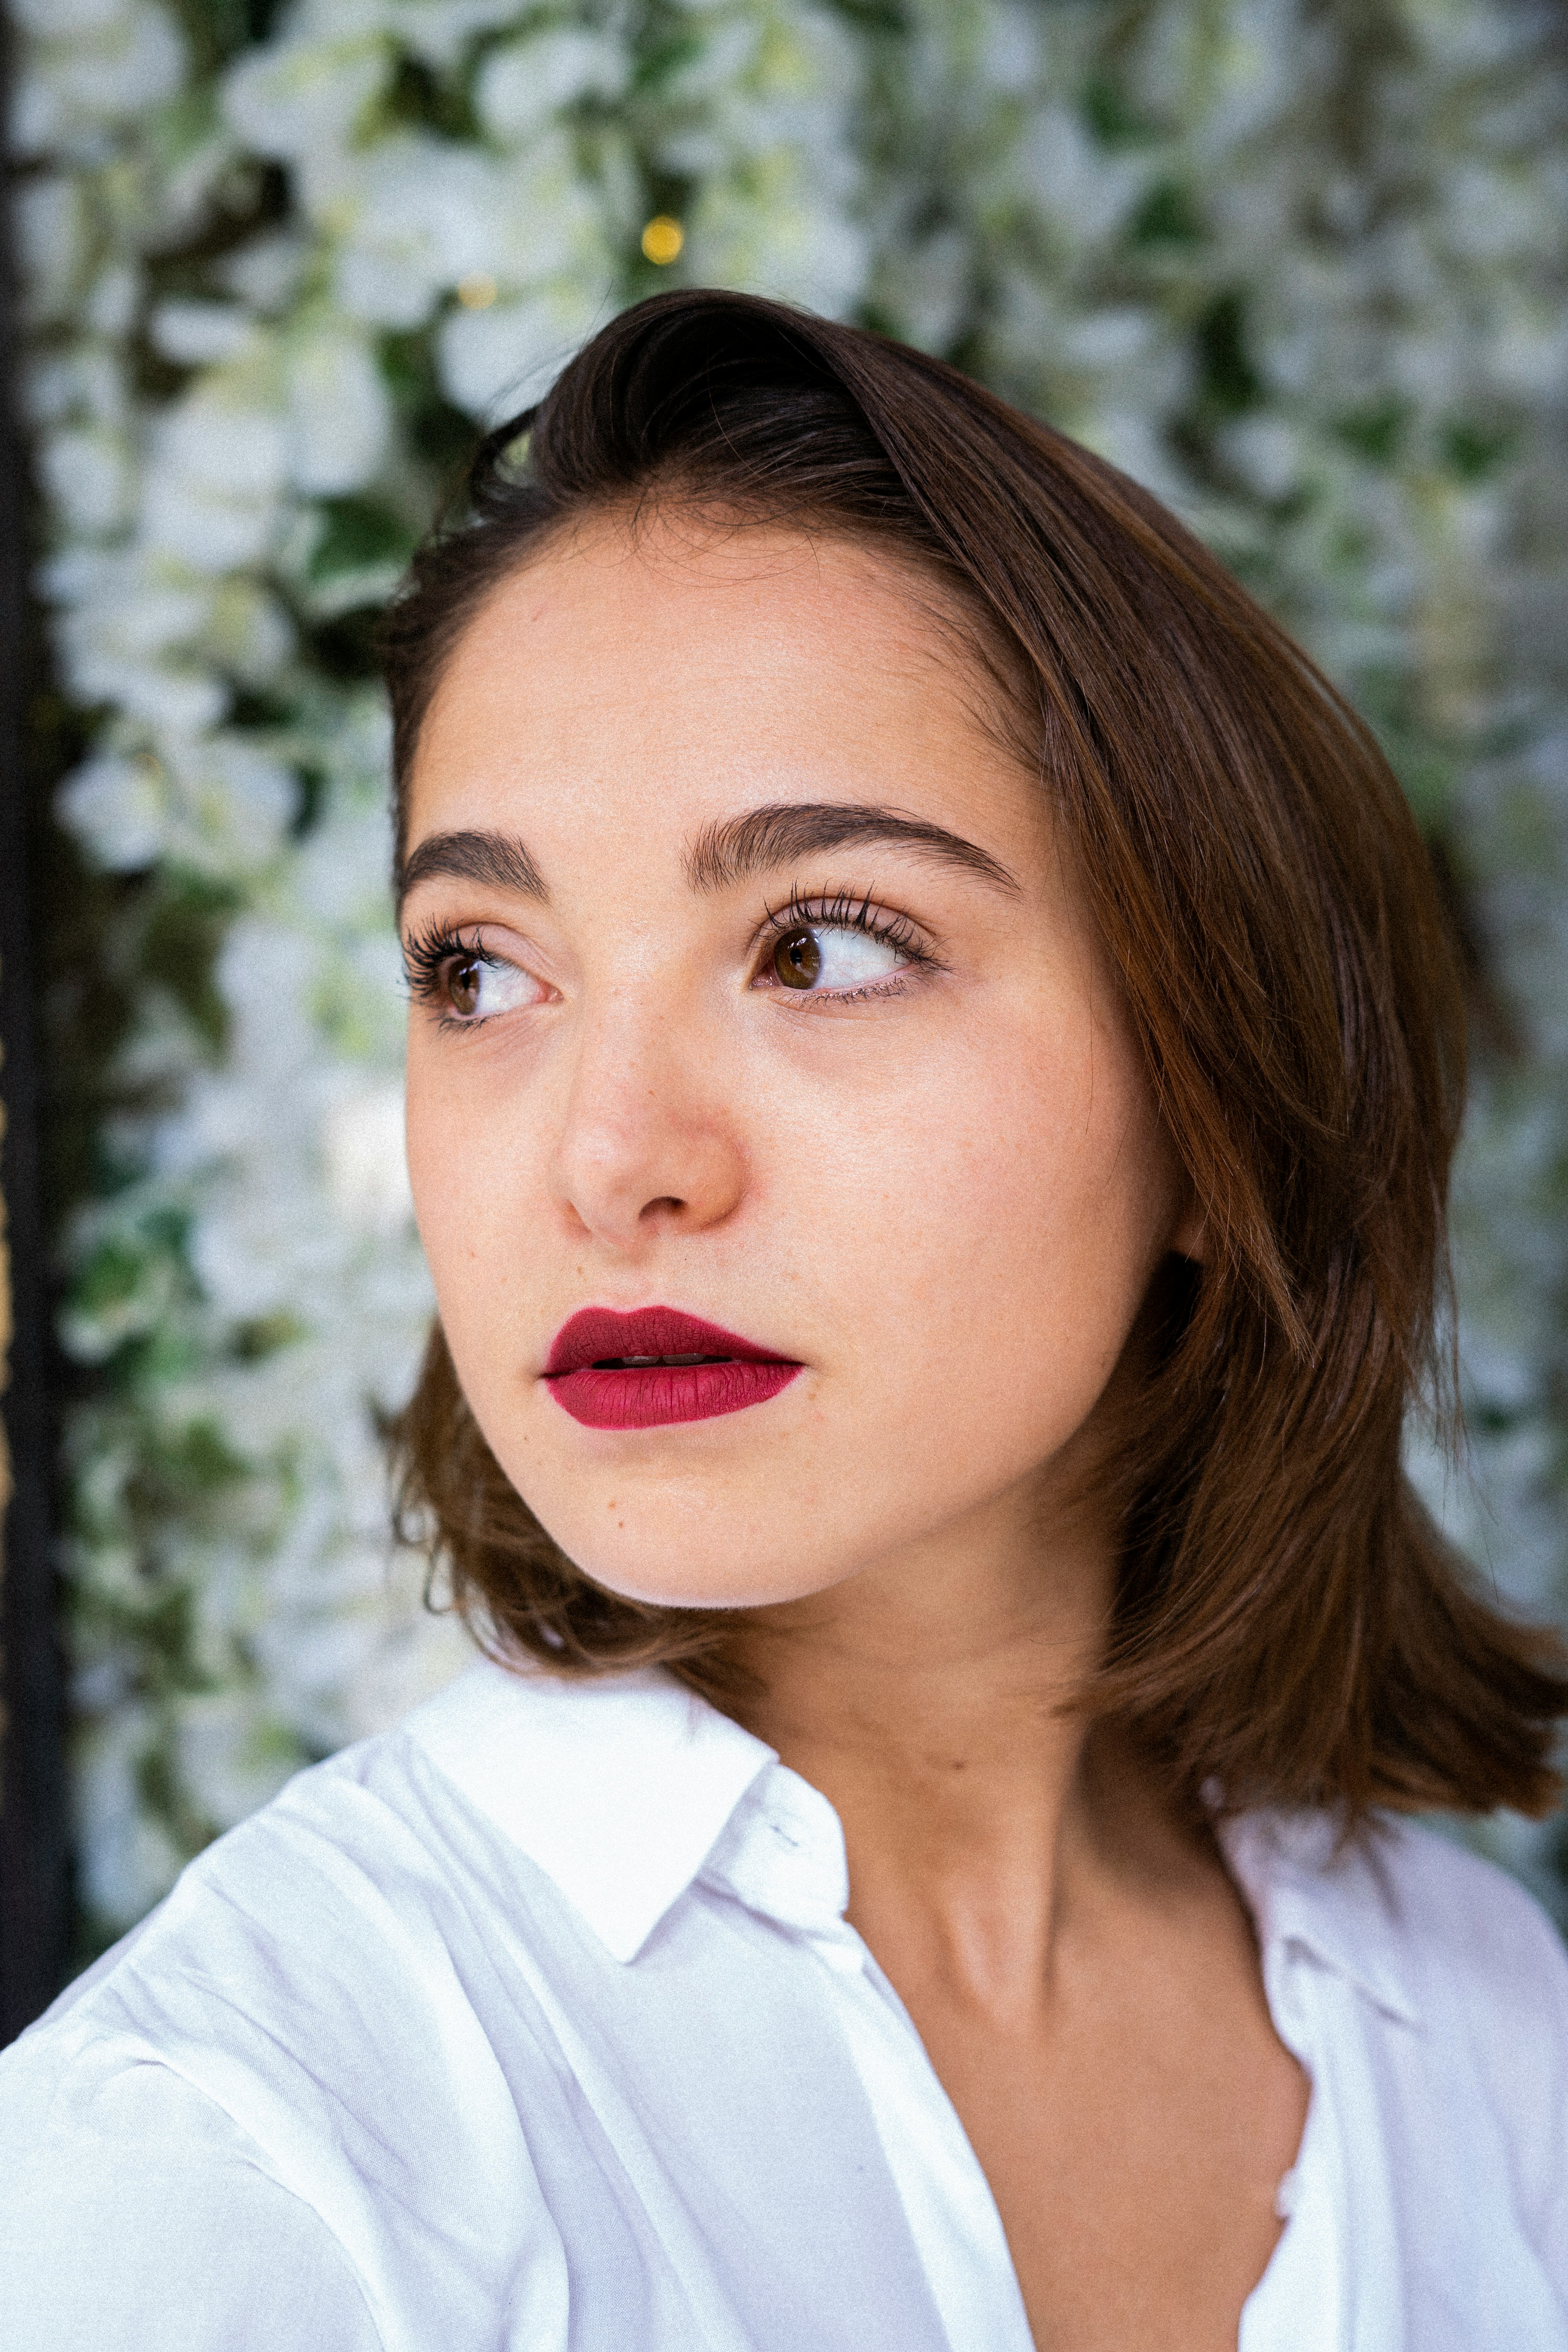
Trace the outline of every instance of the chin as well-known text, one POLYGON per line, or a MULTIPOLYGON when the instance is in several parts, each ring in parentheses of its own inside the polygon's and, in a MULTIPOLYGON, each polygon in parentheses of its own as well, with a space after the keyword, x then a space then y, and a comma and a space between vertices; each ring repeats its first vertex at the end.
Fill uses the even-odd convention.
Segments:
POLYGON ((818 1557, 805 1564, 796 1547, 784 1551, 749 1543, 745 1528, 734 1528, 727 1538, 720 1528, 710 1528, 709 1544, 692 1546, 689 1513, 678 1513, 662 1532, 659 1513, 639 1512, 634 1528, 635 1503, 627 1507, 626 1528, 607 1537, 604 1525, 584 1526, 577 1513, 552 1514, 530 1498, 531 1507, 574 1564, 595 1583, 620 1598, 647 1606, 699 1610, 744 1610, 797 1601, 838 1580, 818 1557))
POLYGON ((649 1606, 697 1610, 742 1610, 765 1607, 804 1599, 834 1580, 816 1574, 807 1578, 781 1565, 777 1570, 739 1569, 732 1558, 706 1574, 684 1561, 678 1573, 673 1573, 668 1555, 646 1560, 628 1560, 625 1556, 592 1557, 584 1549, 562 1545, 585 1576, 620 1598, 649 1606))

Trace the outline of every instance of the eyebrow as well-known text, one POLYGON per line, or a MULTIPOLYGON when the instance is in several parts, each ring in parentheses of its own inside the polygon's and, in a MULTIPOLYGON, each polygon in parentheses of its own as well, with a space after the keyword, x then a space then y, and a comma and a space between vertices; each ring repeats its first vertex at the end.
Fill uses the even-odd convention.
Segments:
MULTIPOLYGON (((1019 888, 1014 875, 987 851, 946 829, 877 805, 831 803, 768 804, 704 827, 685 859, 691 888, 708 894, 795 862, 805 855, 847 846, 887 842, 960 868, 1012 893, 1019 888)), ((398 912, 415 886, 437 877, 478 881, 546 903, 550 892, 521 838, 495 831, 465 830, 429 835, 401 863, 394 881, 398 912)))
POLYGON ((395 876, 395 896, 399 913, 408 894, 418 883, 439 877, 485 883, 544 902, 549 898, 547 887, 521 840, 515 836, 490 831, 465 830, 435 835, 421 842, 398 867, 395 876))
POLYGON ((986 850, 945 829, 880 806, 830 803, 769 804, 704 827, 687 856, 687 871, 692 888, 704 893, 724 889, 746 878, 789 865, 810 853, 882 842, 908 849, 967 871, 1011 893, 1020 887, 1013 874, 986 850))

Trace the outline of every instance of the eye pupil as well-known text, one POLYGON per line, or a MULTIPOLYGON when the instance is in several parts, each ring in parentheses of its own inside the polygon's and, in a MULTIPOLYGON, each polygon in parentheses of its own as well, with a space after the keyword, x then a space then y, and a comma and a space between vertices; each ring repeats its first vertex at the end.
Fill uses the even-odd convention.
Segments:
POLYGON ((773 958, 775 973, 784 985, 797 989, 810 988, 819 977, 822 964, 821 948, 814 932, 804 925, 779 940, 773 958))
POLYGON ((477 1011, 479 1003, 480 963, 477 957, 466 957, 453 962, 448 969, 447 993, 451 1008, 460 1014, 468 1015, 477 1011))

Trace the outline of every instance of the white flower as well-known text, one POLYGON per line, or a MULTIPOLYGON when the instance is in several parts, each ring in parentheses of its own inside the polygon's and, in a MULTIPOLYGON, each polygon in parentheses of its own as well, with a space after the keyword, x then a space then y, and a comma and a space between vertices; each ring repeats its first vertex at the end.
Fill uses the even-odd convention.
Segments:
POLYGON ((510 24, 521 13, 518 0, 298 0, 289 21, 289 39, 305 46, 330 41, 348 41, 378 35, 397 43, 420 58, 445 69, 454 67, 476 34, 510 24))
POLYGON ((1079 113, 1065 106, 1051 106, 1035 118, 1020 146, 1021 180, 1060 237, 1076 247, 1100 243, 1118 234, 1148 183, 1148 165, 1138 158, 1110 157, 1092 143, 1079 113))
POLYGON ((332 198, 332 211, 342 217, 336 268, 337 298, 349 319, 405 330, 423 324, 440 291, 488 269, 494 253, 499 191, 496 168, 487 157, 449 142, 413 134, 384 141, 360 160, 332 198))
MULTIPOLYGON (((167 670, 170 653, 188 669, 197 639, 208 624, 212 610, 212 587, 136 550, 79 550, 48 567, 40 584, 46 593, 66 607, 56 624, 55 638, 70 687, 86 701, 132 704, 146 683, 167 670)), ((142 708, 141 715, 189 730, 207 723, 217 713, 175 716, 142 708)))
POLYGON ((149 338, 163 356, 184 366, 201 366, 231 360, 245 352, 256 341, 256 330, 245 310, 236 305, 188 299, 165 300, 155 309, 149 321, 149 338))
POLYGON ((475 417, 503 414, 539 397, 596 320, 590 290, 569 284, 528 300, 500 304, 480 311, 456 310, 442 321, 437 346, 442 387, 455 404, 475 417))
POLYGON ((165 840, 165 800, 160 766, 149 755, 133 758, 101 755, 85 761, 63 783, 56 796, 55 812, 60 823, 77 838, 94 865, 107 871, 136 871, 153 864, 165 840))
POLYGON ((73 42, 122 39, 137 11, 124 0, 13 0, 11 13, 17 26, 38 41, 73 42))
POLYGON ((1039 76, 1041 46, 1047 26, 1035 10, 1016 5, 996 5, 982 12, 978 28, 978 56, 975 60, 983 87, 1019 97, 1029 90, 1039 76))
POLYGON ((1062 352, 1074 365, 1096 371, 1110 371, 1120 374, 1143 356, 1159 333, 1159 323, 1144 309, 1121 306, 1089 310, 1066 328, 1061 339, 1062 352))
POLYGON ((263 234, 240 247, 221 264, 220 277, 232 293, 253 313, 268 317, 286 310, 295 298, 310 257, 310 241, 296 230, 282 229, 263 234))
POLYGON ((232 1687, 226 1690, 181 1695, 176 1705, 175 1736, 182 1779, 202 1814, 219 1831, 231 1827, 272 1798, 299 1768, 301 1760, 295 1742, 280 1735, 263 1691, 232 1687))
POLYGON ((1418 46, 1430 66, 1450 75, 1466 72, 1479 75, 1530 53, 1541 21, 1523 12, 1516 18, 1511 12, 1485 5, 1445 5, 1445 0, 1421 0, 1405 11, 1402 27, 1418 46))
POLYGON ((352 1741, 396 1727, 412 1709, 444 1687, 474 1661, 475 1650, 471 1637, 456 1614, 433 1615, 423 1609, 416 1562, 405 1561, 396 1586, 391 1580, 374 1632, 339 1688, 338 1702, 342 1711, 343 1737, 352 1741))
POLYGON ((182 37, 166 11, 144 0, 129 6, 89 5, 87 0, 65 0, 66 23, 48 9, 47 37, 36 44, 16 87, 11 124, 13 144, 20 154, 42 153, 102 124, 132 121, 175 94, 184 77, 185 54, 182 37), (79 27, 68 19, 79 11, 92 19, 79 27))
POLYGON ((243 872, 269 859, 280 845, 298 803, 298 787, 291 772, 239 734, 203 736, 169 745, 166 755, 178 788, 180 822, 172 854, 205 868, 243 872))
POLYGON ((1196 126, 1199 142, 1210 159, 1227 158, 1227 150, 1273 126, 1310 74, 1315 57, 1324 53, 1302 21, 1297 0, 1233 0, 1230 19, 1207 56, 1207 103, 1196 126))
POLYGON ((16 242, 19 274, 29 320, 37 324, 65 317, 77 296, 88 252, 88 226, 83 189, 79 182, 57 173, 23 180, 12 189, 10 199, 16 242))
POLYGON ((79 1745, 73 1774, 82 1900, 92 1915, 121 1927, 134 1923, 169 1890, 187 1857, 179 1850, 169 1830, 148 1812, 142 1801, 138 1767, 155 1748, 159 1732, 147 1709, 129 1704, 97 1725, 79 1745))
POLYGON ((220 101, 227 123, 257 153, 286 159, 308 159, 341 148, 369 105, 386 85, 395 61, 389 43, 374 37, 338 40, 299 38, 243 54, 224 76, 220 101))
POLYGON ((202 572, 217 572, 258 561, 267 553, 278 524, 278 499, 287 477, 288 444, 283 418, 268 411, 239 406, 218 388, 204 384, 159 426, 153 440, 143 504, 142 529, 146 542, 202 572))
POLYGON ((294 651, 295 635, 291 623, 272 594, 253 578, 242 574, 227 576, 211 586, 203 609, 202 639, 212 657, 229 672, 251 685, 261 685, 276 676, 294 651))
POLYGON ((490 51, 482 68, 475 87, 475 109, 489 134, 503 144, 519 144, 536 134, 560 109, 590 95, 608 100, 619 94, 627 79, 628 61, 622 45, 609 35, 581 26, 559 26, 540 30, 521 40, 490 51))
POLYGON ((784 148, 759 158, 741 182, 719 181, 699 201, 691 214, 688 250, 692 278, 762 292, 841 317, 864 292, 869 260, 869 241, 864 227, 822 197, 800 159, 784 148))
POLYGON ((518 0, 381 0, 375 14, 395 38, 428 62, 440 67, 451 67, 474 34, 510 24, 519 13, 518 0))
POLYGON ((527 291, 565 278, 592 281, 602 298, 607 296, 614 263, 606 218, 606 192, 580 174, 571 141, 560 133, 531 140, 524 152, 499 166, 493 183, 492 245, 488 264, 506 292, 527 291))
POLYGON ((276 493, 285 475, 285 446, 280 418, 272 412, 249 407, 232 397, 220 380, 208 379, 180 404, 161 426, 152 446, 153 466, 192 485, 242 500, 268 499, 276 493))
MULTIPOLYGON (((297 805, 297 788, 289 772, 240 736, 181 734, 177 674, 166 671, 147 674, 164 687, 170 705, 161 754, 100 755, 83 763, 64 783, 57 798, 57 813, 98 865, 110 870, 133 870, 163 858, 209 871, 244 873, 274 855, 297 805)), ((199 704, 201 680, 192 679, 193 702, 199 704)), ((146 697, 156 709, 156 691, 146 697)))
POLYGON ((904 338, 921 349, 939 351, 950 342, 971 293, 972 249, 970 238, 954 225, 917 244, 881 258, 877 277, 879 301, 898 317, 904 338))
POLYGON ((1551 396, 1568 378, 1568 324, 1559 302, 1510 290, 1497 299, 1493 312, 1495 326, 1479 358, 1487 377, 1500 393, 1531 401, 1551 396))
POLYGON ((388 1085, 350 1094, 331 1105, 323 1120, 321 1139, 327 1192, 336 1213, 349 1227, 377 1236, 393 1235, 409 1225, 413 1213, 404 1140, 404 1104, 401 1086, 388 1085))
POLYGON ((118 530, 128 519, 133 506, 135 484, 132 454, 122 435, 90 427, 55 432, 45 438, 39 455, 39 468, 45 488, 54 497, 58 513, 70 528, 87 537, 100 538, 118 530))
MULTIPOLYGON (((119 677, 117 699, 126 718, 142 722, 154 735, 176 740, 197 736, 224 718, 229 699, 226 686, 213 672, 174 660, 125 667, 119 677)), ((165 851, 173 852, 174 836, 164 843, 165 851)))
POLYGON ((1458 252, 1482 263, 1500 263, 1518 254, 1529 254, 1539 245, 1543 224, 1538 187, 1533 173, 1519 170, 1511 172, 1472 162, 1444 175, 1445 223, 1447 238, 1458 252))
POLYGON ((392 424, 390 402, 376 361, 363 335, 331 324, 312 330, 290 345, 286 362, 288 387, 288 467, 294 488, 307 494, 341 494, 359 488, 374 477, 386 453, 392 424))
POLYGON ((1268 499, 1281 499, 1299 485, 1302 468, 1301 436, 1296 426, 1276 415, 1239 419, 1223 436, 1226 454, 1244 478, 1268 499))
POLYGON ((319 1069, 321 1045, 312 1010, 321 950, 303 925, 257 912, 237 919, 226 938, 217 970, 218 984, 234 1023, 229 1060, 232 1099, 264 1133, 269 1091, 285 1087, 290 1071, 319 1069))
POLYGON ((95 334, 111 340, 125 336, 132 329, 137 314, 141 289, 138 270, 127 262, 103 269, 89 289, 82 307, 83 320, 95 334))
POLYGON ((52 358, 38 358, 25 373, 23 387, 29 415, 39 423, 86 422, 123 428, 132 422, 133 411, 123 374, 109 352, 89 343, 76 345, 52 358))
MULTIPOLYGON (((363 794, 351 795, 340 779, 330 809, 301 843, 290 866, 293 902, 300 920, 335 936, 371 934, 378 962, 373 984, 400 1013, 400 956, 391 926, 388 887, 391 865, 391 828, 385 781, 384 710, 375 709, 375 740, 366 747, 374 764, 363 794)), ((388 1029, 388 1051, 395 1055, 399 1045, 395 1029, 388 1029)))
POLYGON ((1090 417, 1078 420, 1078 429, 1088 446, 1148 488, 1180 513, 1189 505, 1190 493, 1154 421, 1141 410, 1125 409, 1109 404, 1090 417))

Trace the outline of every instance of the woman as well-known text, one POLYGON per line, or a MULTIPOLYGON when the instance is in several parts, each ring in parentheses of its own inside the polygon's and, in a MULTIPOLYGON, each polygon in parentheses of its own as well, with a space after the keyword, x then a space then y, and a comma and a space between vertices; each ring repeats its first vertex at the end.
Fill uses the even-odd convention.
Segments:
POLYGON ((403 1727, 310 1772, 192 1866, 169 1901, 1 2064, 11 2344, 774 2352, 1131 2347, 1194 2351, 1568 2345, 1568 1963, 1541 1915, 1500 1874, 1398 1819, 1419 1807, 1546 1809, 1563 1656, 1471 1593, 1400 1475, 1401 1424, 1429 1358, 1446 1172, 1460 1106, 1460 1011, 1429 872, 1395 786, 1365 731, 1278 629, 1149 496, 921 354, 742 297, 691 292, 627 312, 476 457, 465 513, 422 553, 384 630, 397 774, 397 890, 410 983, 408 1155, 441 1317, 400 1435, 405 1497, 490 1656, 403 1727))

